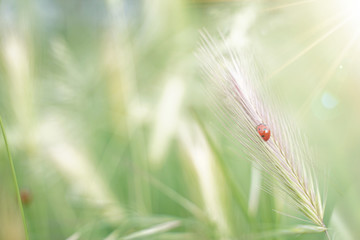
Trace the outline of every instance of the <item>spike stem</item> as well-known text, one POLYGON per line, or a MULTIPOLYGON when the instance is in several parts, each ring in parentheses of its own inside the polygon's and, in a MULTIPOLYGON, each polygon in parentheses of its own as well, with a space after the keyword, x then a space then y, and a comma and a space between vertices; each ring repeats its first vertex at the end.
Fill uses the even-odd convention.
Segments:
POLYGON ((6 135, 3 124, 1 116, 0 117, 0 124, 3 137, 7 153, 11 169, 14 185, 16 191, 17 199, 21 214, 24 230, 26 240, 29 240, 26 221, 24 212, 21 199, 19 188, 16 175, 15 169, 12 158, 10 152, 6 135))

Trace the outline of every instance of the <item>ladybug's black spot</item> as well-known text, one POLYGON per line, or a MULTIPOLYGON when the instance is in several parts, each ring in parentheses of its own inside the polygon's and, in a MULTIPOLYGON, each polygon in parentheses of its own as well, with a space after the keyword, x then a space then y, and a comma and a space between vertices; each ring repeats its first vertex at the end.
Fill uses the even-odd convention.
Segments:
POLYGON ((264 137, 266 136, 262 135, 260 136, 264 137))

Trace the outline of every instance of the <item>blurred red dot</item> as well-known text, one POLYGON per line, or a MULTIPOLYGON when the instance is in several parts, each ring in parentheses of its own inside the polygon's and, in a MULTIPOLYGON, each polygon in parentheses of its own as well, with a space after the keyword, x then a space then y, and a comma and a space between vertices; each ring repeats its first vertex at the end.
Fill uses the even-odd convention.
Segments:
POLYGON ((26 205, 30 204, 32 200, 32 196, 30 191, 26 189, 22 189, 21 191, 20 189, 20 194, 21 200, 23 205, 26 205))

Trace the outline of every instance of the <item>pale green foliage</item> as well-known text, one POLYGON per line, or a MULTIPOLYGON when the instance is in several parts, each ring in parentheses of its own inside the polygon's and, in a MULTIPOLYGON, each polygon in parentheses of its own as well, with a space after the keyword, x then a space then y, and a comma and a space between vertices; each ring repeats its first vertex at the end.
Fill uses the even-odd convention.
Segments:
MULTIPOLYGON (((54 239, 85 240, 108 239, 184 240, 241 239, 324 239, 322 222, 341 239, 357 239, 360 213, 358 183, 359 155, 357 126, 360 119, 358 85, 360 48, 358 42, 359 26, 355 9, 344 9, 348 1, 331 0, 299 1, 149 0, 74 1, 70 0, 1 0, 0 5, 0 114, 4 123, 19 188, 31 192, 32 202, 23 205, 30 240, 54 239), (262 96, 279 96, 294 112, 288 111, 282 101, 278 107, 287 116, 294 116, 299 123, 295 129, 308 135, 309 144, 316 154, 297 146, 306 146, 294 128, 272 129, 275 139, 288 144, 294 157, 285 158, 274 154, 277 146, 270 150, 258 136, 252 125, 246 125, 249 136, 240 136, 253 142, 248 151, 216 129, 219 115, 213 114, 213 105, 208 102, 200 76, 199 62, 193 54, 199 49, 200 31, 204 27, 216 36, 219 29, 231 49, 238 51, 250 46, 263 68, 251 68, 251 76, 262 76, 259 69, 267 73, 263 80, 271 90, 262 96), (246 158, 250 155, 259 156, 260 151, 261 156, 278 164, 266 166, 273 178, 263 177, 246 158), (290 168, 297 166, 298 170, 289 175, 287 165, 278 165, 288 159, 290 168), (321 207, 320 195, 329 202, 326 210, 321 207), (290 160, 305 160, 304 166, 290 160), (323 175, 328 174, 327 182, 322 185, 323 175), (314 156, 313 160, 303 159, 303 155, 314 156), (284 186, 282 192, 272 186, 284 186), (323 194, 328 187, 330 195, 323 194), (276 136, 277 132, 288 136, 276 136), (335 205, 336 214, 331 215, 335 205)), ((0 142, 0 239, 22 240, 24 229, 12 171, 5 145, 0 142)), ((247 66, 247 61, 238 66, 247 66)), ((252 92, 261 91, 261 86, 252 92)))

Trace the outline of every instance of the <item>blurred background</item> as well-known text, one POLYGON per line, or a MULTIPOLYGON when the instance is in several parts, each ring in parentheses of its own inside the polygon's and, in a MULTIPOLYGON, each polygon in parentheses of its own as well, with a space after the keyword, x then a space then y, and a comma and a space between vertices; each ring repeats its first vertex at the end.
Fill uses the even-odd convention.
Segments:
MULTIPOLYGON (((322 184, 323 198, 328 200, 324 219, 335 239, 358 239, 360 222, 359 154, 360 90, 360 4, 355 0, 276 0, 272 1, 188 0, 112 0, 103 1, 43 0, 26 1, 0 0, 0 113, 5 126, 21 192, 30 239, 205 239, 324 239, 324 234, 300 234, 294 227, 305 223, 286 214, 304 219, 302 215, 274 194, 270 195, 261 190, 263 183, 260 173, 243 156, 238 144, 213 127, 216 118, 204 94, 204 86, 199 69, 199 60, 195 56, 200 40, 199 30, 206 28, 214 37, 221 33, 234 49, 252 49, 263 82, 270 86, 282 109, 296 120, 301 131, 307 135, 313 152, 316 176, 322 184)), ((4 142, 0 141, 0 239, 24 239, 25 235, 16 198, 16 193, 4 142)))

